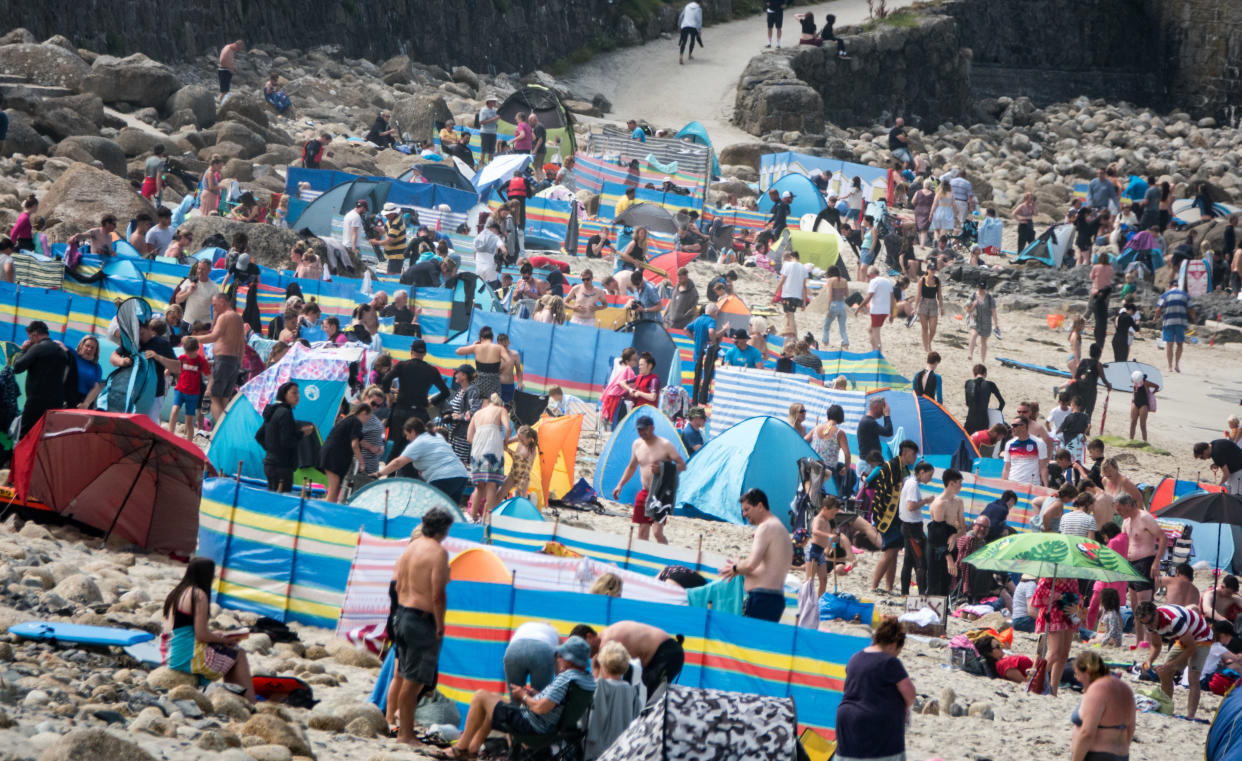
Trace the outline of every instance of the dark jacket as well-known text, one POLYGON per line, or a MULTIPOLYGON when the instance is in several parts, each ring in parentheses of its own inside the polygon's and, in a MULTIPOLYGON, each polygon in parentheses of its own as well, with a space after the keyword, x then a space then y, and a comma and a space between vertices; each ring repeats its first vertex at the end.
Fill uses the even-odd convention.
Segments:
POLYGON ((280 468, 296 469, 298 458, 298 444, 303 435, 302 430, 294 419, 292 407, 284 402, 267 405, 263 413, 263 444, 265 451, 264 464, 271 465, 280 468))
POLYGON ((882 451, 881 437, 891 437, 894 431, 890 416, 885 416, 882 424, 869 414, 862 416, 857 424, 856 439, 860 458, 864 458, 872 451, 882 451))
POLYGON ((992 396, 996 397, 998 404, 998 409, 1003 410, 1005 402, 998 389, 993 382, 984 377, 977 377, 966 381, 964 386, 965 400, 968 411, 964 427, 969 434, 988 428, 989 424, 988 404, 992 396))
POLYGON ((13 367, 15 373, 26 373, 25 383, 27 399, 58 407, 64 404, 66 375, 69 364, 68 352, 48 337, 34 344, 16 358, 13 367))

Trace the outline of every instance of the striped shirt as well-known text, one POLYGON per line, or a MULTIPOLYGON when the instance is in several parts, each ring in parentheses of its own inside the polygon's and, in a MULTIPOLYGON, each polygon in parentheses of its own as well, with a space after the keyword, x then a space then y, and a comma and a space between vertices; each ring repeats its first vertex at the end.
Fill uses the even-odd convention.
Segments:
POLYGON ((1201 643, 1211 642, 1213 638, 1212 630, 1201 613, 1196 610, 1176 605, 1165 605, 1157 607, 1157 616, 1155 630, 1164 640, 1176 640, 1182 638, 1188 633, 1193 633, 1196 642, 1201 643))
POLYGON ((1186 327, 1188 323, 1188 312, 1190 304, 1190 298, 1187 292, 1178 288, 1170 288, 1161 295, 1157 302, 1157 306, 1162 309, 1162 327, 1186 327))
POLYGON ((1080 510, 1074 510, 1062 514, 1059 526, 1059 533, 1072 536, 1087 537, 1093 532, 1097 530, 1097 525, 1093 516, 1080 510))
POLYGON ((546 699, 552 700, 556 705, 552 710, 544 714, 536 714, 523 705, 521 711, 535 728, 541 733, 551 732, 556 726, 562 713, 569 686, 574 682, 582 689, 593 692, 595 688, 594 679, 585 671, 575 668, 569 668, 557 674, 548 686, 536 696, 535 701, 546 699))
POLYGON ((406 227, 403 216, 399 215, 391 220, 386 220, 386 234, 388 239, 384 245, 386 260, 404 259, 407 244, 406 235, 406 227))

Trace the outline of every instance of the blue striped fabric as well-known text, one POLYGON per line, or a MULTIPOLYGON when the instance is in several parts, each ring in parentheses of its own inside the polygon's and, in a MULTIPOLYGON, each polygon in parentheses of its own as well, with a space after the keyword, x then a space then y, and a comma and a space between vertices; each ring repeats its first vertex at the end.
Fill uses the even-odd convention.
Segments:
POLYGON ((713 438, 746 418, 762 415, 786 419, 790 405, 801 402, 807 408, 807 423, 823 422, 826 409, 833 404, 841 405, 845 414, 843 428, 850 438, 852 447, 858 421, 866 411, 866 393, 859 391, 836 391, 813 383, 809 376, 764 370, 721 367, 716 372, 709 433, 713 438))

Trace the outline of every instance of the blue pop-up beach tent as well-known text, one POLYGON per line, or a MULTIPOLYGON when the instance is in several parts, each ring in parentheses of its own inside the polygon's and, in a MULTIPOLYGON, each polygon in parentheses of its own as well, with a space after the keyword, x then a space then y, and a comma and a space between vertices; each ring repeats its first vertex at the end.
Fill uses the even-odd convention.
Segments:
MULTIPOLYGON (((787 174, 773 182, 770 189, 776 190, 779 195, 788 192, 793 193, 794 197, 790 205, 790 216, 795 221, 806 214, 815 215, 827 207, 826 199, 810 178, 802 174, 787 174)), ((774 203, 765 192, 758 197, 758 209, 763 212, 770 212, 774 203)))
MULTIPOLYGON (((616 427, 605 444, 594 473, 592 486, 600 494, 610 497, 614 488, 618 485, 630 458, 632 445, 637 438, 636 422, 639 417, 646 416, 652 418, 654 434, 672 442, 683 459, 689 461, 689 456, 674 425, 656 407, 645 405, 633 409, 616 427)), ((640 477, 636 472, 623 486, 618 500, 623 504, 632 503, 641 487, 640 477)))
POLYGON ((694 455, 681 477, 676 502, 678 511, 692 516, 745 524, 738 498, 750 488, 759 488, 767 494, 770 508, 788 525, 787 513, 798 487, 798 459, 818 456, 810 446, 785 420, 767 416, 756 416, 742 421, 714 438, 694 455))

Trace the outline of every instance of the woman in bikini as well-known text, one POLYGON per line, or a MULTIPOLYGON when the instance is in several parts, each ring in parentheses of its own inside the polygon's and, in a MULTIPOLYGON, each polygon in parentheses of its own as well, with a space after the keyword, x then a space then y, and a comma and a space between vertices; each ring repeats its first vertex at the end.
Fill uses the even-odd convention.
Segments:
POLYGON ((1136 708, 1133 693, 1125 681, 1110 674, 1099 653, 1085 650, 1075 658, 1073 665, 1075 676, 1084 687, 1082 701, 1070 716, 1072 724, 1071 757, 1074 761, 1128 761, 1130 744, 1136 729, 1136 708))

